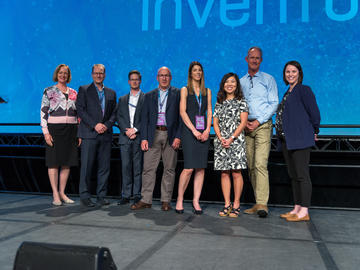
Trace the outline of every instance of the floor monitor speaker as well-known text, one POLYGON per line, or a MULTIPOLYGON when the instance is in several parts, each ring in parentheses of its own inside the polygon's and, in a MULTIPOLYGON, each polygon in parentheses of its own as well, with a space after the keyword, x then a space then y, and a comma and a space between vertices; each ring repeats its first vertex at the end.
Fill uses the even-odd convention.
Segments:
POLYGON ((82 269, 87 270, 116 270, 117 268, 113 260, 109 249, 102 247, 68 245, 32 242, 23 242, 17 252, 14 264, 14 270, 58 270, 78 270, 82 269))

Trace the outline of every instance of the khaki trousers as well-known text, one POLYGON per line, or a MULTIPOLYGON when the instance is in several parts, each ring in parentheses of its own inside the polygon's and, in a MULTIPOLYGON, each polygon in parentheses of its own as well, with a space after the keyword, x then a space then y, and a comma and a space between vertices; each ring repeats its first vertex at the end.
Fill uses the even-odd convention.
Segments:
POLYGON ((257 205, 258 204, 267 205, 269 197, 269 186, 268 165, 268 161, 271 144, 272 128, 272 122, 273 121, 269 120, 250 133, 246 133, 246 152, 248 167, 249 176, 252 184, 257 205))
POLYGON ((142 201, 148 204, 152 204, 153 192, 156 180, 156 172, 161 158, 162 158, 164 169, 162 177, 161 188, 161 202, 170 202, 172 197, 173 190, 175 179, 175 170, 177 162, 177 152, 169 145, 167 131, 156 130, 153 145, 148 151, 144 153, 144 163, 142 177, 142 188, 141 193, 142 197, 141 201, 142 201))

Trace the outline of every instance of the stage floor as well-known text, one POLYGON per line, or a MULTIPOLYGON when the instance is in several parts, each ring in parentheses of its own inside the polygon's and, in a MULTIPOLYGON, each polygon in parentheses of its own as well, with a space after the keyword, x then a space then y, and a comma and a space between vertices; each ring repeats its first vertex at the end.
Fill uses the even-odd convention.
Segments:
MULTIPOLYGON (((152 209, 133 211, 129 209, 129 205, 117 207, 116 200, 111 200, 112 204, 107 207, 84 210, 79 204, 79 198, 76 198, 77 204, 69 206, 51 207, 51 196, 0 193, 0 270, 11 270, 16 252, 22 241, 28 241, 108 247, 116 264, 118 269, 266 269, 359 269, 360 261, 360 210, 318 209, 311 209, 311 222, 291 223, 279 218, 279 214, 290 210, 285 207, 270 207, 270 216, 264 219, 242 213, 238 218, 220 218, 217 214, 222 205, 215 203, 202 203, 204 214, 200 216, 192 215, 190 204, 185 204, 185 214, 179 215, 174 212, 164 212, 160 210, 160 201, 155 201, 152 209)), ((247 206, 242 206, 242 210, 246 210, 247 206)))

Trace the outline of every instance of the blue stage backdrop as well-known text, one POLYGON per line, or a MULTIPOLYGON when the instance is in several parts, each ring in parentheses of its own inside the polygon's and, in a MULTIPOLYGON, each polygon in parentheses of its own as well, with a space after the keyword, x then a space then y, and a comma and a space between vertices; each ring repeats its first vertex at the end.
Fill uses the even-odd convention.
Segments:
MULTIPOLYGON (((255 45, 263 49, 262 70, 273 75, 277 80, 280 99, 286 88, 282 80, 282 68, 288 60, 298 60, 304 68, 304 83, 312 87, 321 110, 322 124, 359 124, 360 115, 359 96, 360 75, 359 38, 360 21, 358 0, 152 0, 29 0, 8 1, 2 0, 0 4, 1 40, 0 44, 1 66, 0 78, 2 83, 0 95, 7 103, 0 103, 0 123, 39 123, 41 96, 45 87, 52 85, 52 74, 58 64, 65 63, 70 66, 73 78, 69 86, 77 90, 80 85, 91 82, 91 65, 102 62, 106 67, 105 84, 114 89, 119 97, 128 92, 127 73, 133 69, 138 69, 143 74, 142 91, 147 92, 156 87, 156 72, 159 67, 166 65, 173 71, 173 86, 182 87, 186 82, 189 63, 194 60, 200 61, 204 67, 206 84, 213 92, 214 104, 222 75, 230 71, 243 75, 248 71, 245 59, 248 48, 255 45)), ((40 127, 18 128, 1 127, 0 132, 40 132, 40 127)), ((359 130, 323 130, 321 134, 360 134, 359 130)))

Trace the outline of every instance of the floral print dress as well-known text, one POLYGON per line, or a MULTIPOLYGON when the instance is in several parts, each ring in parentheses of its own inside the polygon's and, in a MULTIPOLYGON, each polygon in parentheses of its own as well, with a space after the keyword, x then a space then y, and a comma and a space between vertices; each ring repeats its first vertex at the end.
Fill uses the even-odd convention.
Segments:
MULTIPOLYGON (((216 137, 214 141, 214 170, 231 170, 244 169, 247 167, 245 138, 244 132, 242 132, 232 143, 229 148, 225 148, 221 146, 220 140, 216 137)), ((225 100, 222 104, 216 103, 214 111, 214 117, 218 118, 220 132, 222 137, 226 139, 231 137, 239 125, 241 121, 240 117, 240 113, 249 111, 248 106, 245 99, 238 100, 234 99, 229 100, 225 100)))

